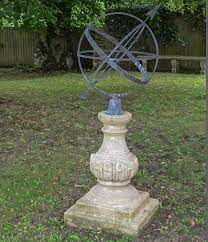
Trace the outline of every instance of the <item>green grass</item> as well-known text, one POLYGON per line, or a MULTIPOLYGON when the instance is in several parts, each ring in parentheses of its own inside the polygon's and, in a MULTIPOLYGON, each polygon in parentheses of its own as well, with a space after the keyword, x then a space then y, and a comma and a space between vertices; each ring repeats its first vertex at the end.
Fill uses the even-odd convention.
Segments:
MULTIPOLYGON (((86 101, 80 101, 79 95, 87 86, 80 75, 75 73, 69 74, 64 73, 43 77, 37 75, 19 74, 1 74, 0 76, 0 153, 1 157, 0 170, 0 241, 132 241, 133 239, 122 235, 117 236, 104 232, 71 229, 64 226, 63 221, 63 213, 92 187, 97 182, 89 170, 89 157, 91 153, 97 151, 102 141, 101 125, 97 118, 97 113, 107 108, 107 99, 93 91, 86 101)), ((160 209, 149 226, 144 231, 140 237, 140 241, 179 239, 190 242, 194 238, 199 238, 205 229, 205 202, 203 198, 205 189, 204 175, 205 115, 205 81, 203 75, 176 75, 163 73, 156 75, 153 81, 139 93, 123 100, 124 109, 133 113, 133 119, 128 127, 127 142, 131 151, 139 157, 140 169, 132 181, 136 188, 149 192, 152 197, 157 198, 162 202, 160 209)), ((107 87, 118 88, 125 91, 128 85, 113 74, 107 81, 107 87)))

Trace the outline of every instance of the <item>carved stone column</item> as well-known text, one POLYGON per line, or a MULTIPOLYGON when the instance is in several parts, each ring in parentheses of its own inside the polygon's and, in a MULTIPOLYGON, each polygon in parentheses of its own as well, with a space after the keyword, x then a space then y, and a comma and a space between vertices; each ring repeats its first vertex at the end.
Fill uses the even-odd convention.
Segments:
POLYGON ((103 229, 109 229, 113 232, 119 232, 131 235, 137 235, 143 228, 151 218, 159 206, 158 200, 150 198, 148 192, 137 191, 134 187, 129 184, 131 179, 136 173, 138 169, 138 162, 137 157, 130 152, 126 144, 125 137, 126 131, 127 133, 126 125, 131 119, 131 113, 125 111, 123 115, 109 115, 104 112, 100 112, 98 115, 99 120, 103 123, 104 127, 102 129, 104 135, 103 142, 97 153, 91 155, 90 162, 90 167, 93 174, 97 179, 98 183, 88 193, 75 203, 64 215, 64 220, 66 224, 72 227, 79 227, 90 228, 98 230, 103 229))
POLYGON ((90 160, 90 167, 93 174, 97 179, 100 184, 107 186, 122 186, 126 185, 130 183, 130 179, 134 176, 138 169, 138 162, 137 157, 132 154, 129 150, 126 144, 125 137, 127 130, 125 126, 127 122, 131 121, 131 113, 126 112, 122 115, 109 115, 104 113, 106 112, 102 112, 98 114, 99 120, 105 125, 102 129, 104 136, 102 145, 99 150, 96 154, 92 154, 90 160))

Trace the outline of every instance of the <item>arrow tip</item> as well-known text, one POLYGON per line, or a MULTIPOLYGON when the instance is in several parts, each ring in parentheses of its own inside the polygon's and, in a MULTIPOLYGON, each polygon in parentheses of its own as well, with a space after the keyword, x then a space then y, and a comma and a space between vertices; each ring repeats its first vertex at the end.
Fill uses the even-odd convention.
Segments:
POLYGON ((160 4, 158 5, 149 11, 146 15, 150 17, 151 21, 152 20, 160 7, 160 4))

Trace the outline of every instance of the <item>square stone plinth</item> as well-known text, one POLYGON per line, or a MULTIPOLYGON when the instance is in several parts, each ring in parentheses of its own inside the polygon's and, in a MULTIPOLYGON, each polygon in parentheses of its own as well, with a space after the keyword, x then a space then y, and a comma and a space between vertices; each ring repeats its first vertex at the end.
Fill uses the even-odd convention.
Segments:
POLYGON ((120 205, 116 206, 113 204, 114 200, 116 205, 116 199, 112 198, 111 204, 105 201, 106 195, 104 199, 103 197, 103 202, 94 191, 101 185, 97 185, 92 189, 84 196, 80 199, 69 209, 65 212, 64 216, 64 220, 65 224, 71 227, 85 228, 89 229, 98 230, 107 230, 113 233, 118 233, 127 234, 131 236, 137 236, 148 223, 158 208, 159 206, 159 201, 155 199, 150 198, 148 192, 137 191, 135 188, 136 196, 131 201, 131 195, 129 198, 129 202, 122 206, 120 205))

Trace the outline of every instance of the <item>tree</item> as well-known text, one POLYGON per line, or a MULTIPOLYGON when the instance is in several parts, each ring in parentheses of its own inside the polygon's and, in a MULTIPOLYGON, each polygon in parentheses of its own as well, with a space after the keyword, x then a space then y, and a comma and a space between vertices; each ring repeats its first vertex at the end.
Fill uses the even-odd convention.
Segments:
POLYGON ((205 8, 206 0, 127 0, 129 1, 123 0, 112 0, 110 1, 106 1, 106 8, 109 9, 121 9, 119 10, 134 9, 139 7, 137 6, 150 7, 159 4, 160 4, 162 8, 168 10, 172 12, 176 12, 181 13, 187 12, 194 13, 196 10, 205 8))
POLYGON ((33 29, 37 31, 46 30, 46 38, 44 43, 42 42, 39 43, 39 47, 44 55, 46 55, 46 59, 44 63, 45 66, 53 64, 53 66, 57 63, 61 68, 67 66, 66 57, 69 56, 68 53, 73 57, 73 50, 74 48, 71 44, 71 32, 75 29, 80 29, 86 25, 89 21, 94 19, 105 12, 105 6, 103 0, 90 0, 86 1, 74 0, 4 0, 0 5, 0 25, 3 25, 3 21, 4 22, 12 23, 12 26, 27 29, 33 29), (66 47, 65 53, 62 54, 61 60, 58 64, 53 51, 54 48, 53 41, 58 35, 62 35, 65 39, 66 47))
POLYGON ((46 42, 40 42, 39 47, 41 51, 46 57, 44 64, 46 66, 52 64, 58 64, 62 68, 67 66, 67 59, 69 63, 69 56, 73 59, 75 47, 72 44, 72 31, 77 30, 81 31, 90 21, 94 20, 99 16, 103 14, 107 11, 124 10, 137 9, 143 7, 148 8, 160 3, 162 8, 172 12, 178 12, 182 13, 187 12, 193 13, 198 10, 203 8, 205 5, 205 0, 127 0, 60 0, 1 0, 0 7, 0 25, 7 23, 16 27, 24 28, 25 29, 46 30, 46 42), (62 35, 65 39, 66 47, 59 60, 54 56, 54 40, 58 35, 62 35))

